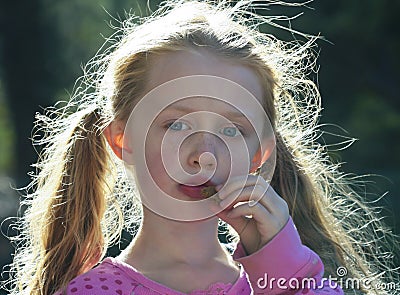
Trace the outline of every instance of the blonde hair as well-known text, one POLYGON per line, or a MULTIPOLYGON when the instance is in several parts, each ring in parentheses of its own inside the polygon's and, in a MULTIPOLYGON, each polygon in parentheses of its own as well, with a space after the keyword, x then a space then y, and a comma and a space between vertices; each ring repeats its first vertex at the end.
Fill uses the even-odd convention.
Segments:
MULTIPOLYGON (((65 287, 72 278, 88 270, 101 260, 108 246, 119 239, 123 227, 129 228, 140 220, 140 206, 133 201, 134 187, 123 176, 121 165, 107 145, 102 131, 113 120, 126 120, 137 101, 143 96, 149 68, 155 66, 154 57, 174 51, 187 50, 207 50, 222 58, 229 59, 252 68, 260 78, 264 91, 264 107, 272 123, 277 141, 277 158, 275 172, 271 185, 287 203, 303 243, 319 254, 325 266, 325 274, 335 276, 337 267, 345 266, 353 278, 371 277, 384 281, 395 280, 396 273, 386 256, 396 251, 398 245, 391 234, 371 208, 367 206, 352 184, 356 180, 341 173, 338 164, 331 163, 325 147, 315 141, 319 135, 318 120, 321 111, 320 94, 315 84, 307 78, 314 65, 312 50, 316 38, 310 38, 305 42, 282 42, 270 35, 260 33, 258 29, 261 24, 273 24, 273 18, 257 15, 252 12, 258 2, 241 1, 232 6, 228 1, 220 1, 216 4, 192 1, 168 1, 148 18, 139 19, 132 17, 122 23, 121 30, 113 37, 118 41, 102 54, 95 57, 88 65, 88 69, 74 95, 64 107, 49 109, 47 114, 38 115, 37 127, 46 135, 36 143, 46 145, 36 166, 39 171, 28 188, 33 191, 24 203, 29 207, 20 222, 22 230, 12 268, 14 274, 12 294, 50 294, 65 287)), ((377 290, 367 290, 371 294, 386 294, 377 290)), ((258 173, 263 174, 264 166, 258 173)), ((354 294, 353 290, 344 291, 354 294)))

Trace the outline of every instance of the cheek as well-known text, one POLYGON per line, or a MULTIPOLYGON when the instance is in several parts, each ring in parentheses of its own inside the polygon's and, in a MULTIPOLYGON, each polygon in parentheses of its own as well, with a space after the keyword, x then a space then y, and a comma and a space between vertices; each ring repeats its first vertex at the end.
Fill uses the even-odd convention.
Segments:
POLYGON ((161 149, 160 149, 162 137, 159 136, 150 130, 146 139, 145 154, 146 163, 147 167, 154 178, 153 172, 154 173, 155 173, 159 172, 160 168, 161 165, 162 167, 161 154, 161 149))
POLYGON ((158 186, 164 190, 166 184, 169 178, 167 175, 167 171, 165 170, 161 155, 160 149, 153 145, 151 148, 146 149, 146 165, 151 177, 153 180, 157 185, 158 186))
POLYGON ((168 174, 166 168, 172 171, 174 167, 166 167, 166 165, 171 165, 171 161, 173 163, 177 162, 177 157, 176 140, 171 140, 168 138, 164 137, 165 133, 158 132, 149 133, 149 135, 146 140, 146 150, 145 154, 146 158, 146 164, 149 171, 154 180, 159 184, 165 179, 169 179, 168 174))
POLYGON ((250 167, 249 166, 249 171, 252 169, 255 164, 255 161, 258 161, 257 157, 256 159, 257 153, 261 145, 256 135, 254 137, 248 140, 246 140, 247 149, 248 149, 247 151, 249 159, 250 167))
POLYGON ((260 146, 260 144, 258 140, 257 139, 254 139, 247 141, 248 155, 249 153, 250 160, 252 160, 260 146))

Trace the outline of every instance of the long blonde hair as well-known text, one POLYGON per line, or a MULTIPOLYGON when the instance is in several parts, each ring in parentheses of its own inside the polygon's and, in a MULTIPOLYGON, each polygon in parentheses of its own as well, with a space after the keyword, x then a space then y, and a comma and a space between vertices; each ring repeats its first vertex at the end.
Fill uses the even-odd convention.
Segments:
MULTIPOLYGON (((273 18, 257 15, 252 12, 258 2, 240 1, 232 6, 227 0, 216 3, 178 0, 164 3, 151 17, 139 19, 132 17, 123 22, 120 31, 113 38, 118 41, 102 54, 97 55, 88 65, 88 69, 74 95, 65 106, 49 109, 47 114, 38 115, 37 127, 46 135, 36 143, 45 146, 37 164, 38 172, 29 187, 32 192, 23 203, 29 207, 20 222, 22 230, 12 267, 14 274, 12 294, 50 294, 65 287, 72 278, 88 270, 101 260, 108 246, 119 239, 122 227, 129 228, 140 220, 140 206, 133 201, 134 187, 123 176, 121 164, 110 151, 102 132, 112 120, 126 120, 137 101, 143 96, 149 67, 155 66, 152 57, 174 51, 203 48, 219 56, 250 67, 259 75, 264 91, 264 108, 272 123, 277 138, 277 162, 271 185, 287 202, 303 243, 319 254, 325 265, 325 275, 336 276, 336 268, 344 265, 353 278, 372 277, 384 281, 395 280, 395 272, 387 257, 397 249, 394 237, 371 208, 367 206, 352 184, 355 180, 339 172, 339 165, 330 161, 325 147, 315 141, 319 135, 318 124, 321 108, 319 90, 307 76, 314 67, 312 49, 316 38, 310 38, 303 42, 286 43, 257 30, 261 24, 273 24, 273 18)), ((373 293, 386 294, 378 290, 364 290, 373 293)), ((354 294, 353 290, 344 290, 354 294)))

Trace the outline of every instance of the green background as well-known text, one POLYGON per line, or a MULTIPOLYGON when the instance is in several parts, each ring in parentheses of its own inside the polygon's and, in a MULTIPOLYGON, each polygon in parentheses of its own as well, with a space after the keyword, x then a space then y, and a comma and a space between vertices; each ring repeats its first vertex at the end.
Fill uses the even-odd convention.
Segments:
MULTIPOLYGON (((340 150, 344 145, 332 147, 331 156, 334 161, 343 162, 342 171, 359 175, 370 175, 364 179, 370 182, 364 193, 371 201, 384 194, 382 199, 374 204, 383 207, 382 215, 395 232, 400 233, 400 107, 399 90, 400 46, 398 16, 400 1, 392 0, 343 0, 327 1, 317 0, 304 7, 280 7, 272 6, 262 14, 295 16, 300 13, 304 14, 290 22, 294 29, 314 35, 321 34, 330 42, 318 40, 318 75, 312 78, 317 79, 322 96, 323 111, 320 123, 325 124, 323 140, 329 144, 343 141, 347 138, 358 138, 350 147, 340 150), (339 134, 343 137, 333 136, 329 133, 339 134)), ((136 13, 147 14, 146 1, 108 0, 33 0, 18 1, 0 0, 0 217, 3 233, 0 237, 0 267, 11 261, 12 247, 4 235, 15 235, 8 217, 17 215, 19 195, 12 187, 23 187, 29 183, 28 171, 34 171, 30 165, 36 161, 36 152, 31 143, 34 115, 57 101, 67 99, 76 79, 82 74, 82 67, 96 52, 107 37, 131 9, 136 13)), ((293 40, 294 36, 282 30, 262 27, 286 40, 293 40)), ((154 9, 158 2, 152 1, 149 6, 154 9)), ((287 22, 280 25, 289 26, 287 22)))

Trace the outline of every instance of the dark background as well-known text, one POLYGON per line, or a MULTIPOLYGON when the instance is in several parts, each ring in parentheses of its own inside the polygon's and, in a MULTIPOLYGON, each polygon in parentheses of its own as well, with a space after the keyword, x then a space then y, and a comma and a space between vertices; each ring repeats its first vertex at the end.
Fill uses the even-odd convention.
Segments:
MULTIPOLYGON (((297 30, 315 35, 320 34, 330 41, 318 41, 319 58, 318 63, 320 69, 317 78, 323 101, 321 124, 331 123, 322 128, 326 133, 323 139, 328 143, 344 141, 346 137, 359 139, 347 149, 331 152, 333 160, 343 162, 342 171, 359 175, 369 175, 365 180, 371 181, 366 193, 369 200, 385 195, 376 205, 383 206, 382 215, 395 232, 400 233, 400 101, 398 95, 399 88, 400 46, 398 16, 400 9, 400 0, 343 0, 327 1, 317 0, 302 8, 284 7, 272 7, 263 14, 292 16, 303 13, 301 17, 294 19, 290 24, 297 30), (329 135, 329 133, 340 134, 343 138, 329 135)), ((9 228, 10 221, 6 218, 17 215, 19 195, 11 187, 23 187, 29 183, 28 172, 34 170, 29 166, 36 161, 36 153, 30 141, 35 113, 59 100, 66 100, 73 87, 74 82, 82 73, 81 67, 93 56, 104 41, 104 36, 110 36, 112 25, 118 26, 118 19, 125 19, 125 11, 146 12, 146 1, 134 0, 28 0, 22 1, 0 0, 0 219, 3 223, 0 238, 0 267, 11 262, 13 250, 5 236, 14 234, 9 228)), ((262 27, 288 41, 294 37, 284 31, 262 27)), ((150 6, 154 9, 157 2, 153 1, 150 6)))

